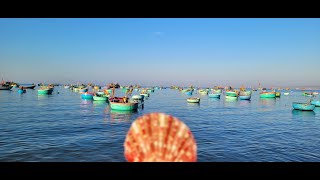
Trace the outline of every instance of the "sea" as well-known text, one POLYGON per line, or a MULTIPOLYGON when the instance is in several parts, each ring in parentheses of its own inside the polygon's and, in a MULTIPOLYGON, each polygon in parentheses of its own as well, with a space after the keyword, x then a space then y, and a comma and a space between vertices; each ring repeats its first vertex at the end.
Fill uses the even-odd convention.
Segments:
MULTIPOLYGON (((259 98, 259 91, 254 91, 250 101, 245 100, 227 101, 223 95, 220 99, 210 98, 206 95, 200 95, 195 90, 192 96, 188 96, 176 90, 168 89, 155 90, 135 112, 112 111, 108 103, 88 100, 82 100, 80 94, 62 86, 56 86, 52 95, 37 95, 38 85, 34 90, 29 88, 25 94, 18 94, 18 89, 14 88, 10 91, 4 90, 0 91, 0 162, 126 162, 124 155, 124 141, 127 133, 133 121, 144 114, 155 112, 160 112, 172 115, 184 122, 190 129, 195 138, 197 146, 197 162, 311 162, 320 161, 320 108, 316 107, 312 112, 292 110, 292 102, 307 102, 311 98, 302 95, 302 90, 290 90, 287 96, 282 93, 280 98, 263 99, 259 98), (185 100, 189 97, 200 97, 200 103, 189 103, 185 100)), ((122 96, 125 94, 118 88, 115 96, 122 96)), ((315 96, 314 100, 319 100, 319 96, 315 96)), ((132 94, 140 94, 137 90, 132 94)))

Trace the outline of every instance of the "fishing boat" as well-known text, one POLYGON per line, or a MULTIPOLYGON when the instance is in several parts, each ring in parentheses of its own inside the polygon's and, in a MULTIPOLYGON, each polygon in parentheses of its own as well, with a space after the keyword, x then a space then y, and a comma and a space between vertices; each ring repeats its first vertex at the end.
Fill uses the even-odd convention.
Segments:
POLYGON ((187 91, 183 93, 187 94, 185 95, 192 95, 193 91, 187 91))
POLYGON ((212 92, 215 94, 222 93, 222 90, 220 89, 212 89, 212 92))
POLYGON ((143 99, 144 96, 140 95, 133 95, 131 98, 135 100, 139 100, 143 99))
POLYGON ((276 97, 280 97, 281 96, 281 92, 276 92, 276 97))
POLYGON ((275 98, 276 97, 276 93, 274 92, 261 92, 260 94, 260 98, 275 98))
POLYGON ((320 107, 320 101, 316 101, 315 100, 311 101, 311 104, 317 106, 315 107, 320 107))
POLYGON ((182 94, 183 93, 193 90, 189 88, 181 90, 182 94))
POLYGON ((79 90, 80 94, 82 92, 83 93, 88 91, 88 88, 80 88, 79 90))
POLYGON ((208 94, 208 97, 211 98, 220 98, 220 95, 222 94, 218 93, 212 93, 208 94))
POLYGON ((241 100, 250 100, 251 99, 251 95, 240 95, 239 98, 241 100))
POLYGON ((94 102, 95 101, 107 101, 108 99, 108 97, 104 95, 101 96, 95 95, 93 97, 94 102))
POLYGON ((26 93, 26 90, 20 89, 19 88, 18 93, 21 94, 26 93))
POLYGON ((78 87, 74 87, 73 90, 75 92, 79 92, 79 88, 78 87))
POLYGON ((228 100, 237 100, 239 98, 236 96, 225 96, 225 99, 228 100))
POLYGON ((145 97, 149 97, 151 95, 148 93, 142 93, 139 95, 143 95, 145 97))
POLYGON ((127 111, 137 110, 138 108, 138 103, 136 102, 130 102, 126 103, 122 102, 111 102, 110 100, 110 106, 112 110, 116 110, 127 111))
POLYGON ((198 90, 199 93, 203 95, 207 95, 208 94, 208 90, 204 89, 202 89, 198 90))
POLYGON ((309 111, 313 111, 315 109, 315 105, 307 103, 302 103, 294 102, 293 101, 292 106, 295 110, 309 111))
POLYGON ((237 97, 238 95, 238 93, 234 91, 227 91, 226 94, 226 96, 233 97, 237 97))
POLYGON ((314 95, 310 92, 303 92, 302 95, 305 96, 309 96, 310 97, 314 95))
POLYGON ((30 85, 32 86, 23 86, 24 89, 33 89, 37 86, 34 84, 30 85))
POLYGON ((81 93, 81 98, 84 99, 88 99, 89 100, 93 99, 93 93, 86 92, 82 94, 81 93))
POLYGON ((154 89, 147 89, 148 92, 154 92, 154 89))
POLYGON ((49 94, 49 89, 39 89, 38 92, 38 94, 42 95, 45 94, 49 94))
POLYGON ((194 98, 196 97, 192 98, 187 98, 187 102, 192 103, 199 103, 200 102, 200 98, 194 98))
POLYGON ((11 90, 12 86, 6 86, 0 85, 0 90, 11 90))

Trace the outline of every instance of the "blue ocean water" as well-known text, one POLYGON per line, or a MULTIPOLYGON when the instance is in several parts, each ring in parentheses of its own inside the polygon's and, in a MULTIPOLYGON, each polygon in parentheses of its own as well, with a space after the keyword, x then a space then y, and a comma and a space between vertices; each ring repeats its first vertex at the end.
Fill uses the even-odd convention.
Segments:
MULTIPOLYGON (((57 86, 52 95, 38 95, 37 90, 27 89, 26 94, 19 94, 15 88, 10 91, 0 91, 0 161, 47 162, 57 161, 62 162, 80 162, 84 161, 95 162, 99 161, 112 162, 119 162, 126 161, 123 154, 124 150, 123 145, 126 134, 132 122, 138 117, 144 114, 154 112, 163 112, 177 117, 190 127, 197 143, 198 153, 198 161, 223 162, 251 162, 255 161, 262 162, 320 161, 320 107, 311 112, 292 111, 292 102, 307 102, 310 98, 302 95, 302 91, 291 91, 289 95, 274 99, 260 99, 258 91, 253 93, 251 100, 226 101, 224 97, 216 99, 194 93, 193 96, 202 98, 200 104, 187 103, 186 99, 188 96, 176 90, 167 89, 155 90, 144 103, 144 108, 140 106, 137 112, 129 113, 110 110, 108 103, 80 99, 80 94, 59 86, 57 86)), ((122 90, 117 90, 116 95, 123 96, 122 90)), ((139 93, 133 90, 133 94, 139 93)))

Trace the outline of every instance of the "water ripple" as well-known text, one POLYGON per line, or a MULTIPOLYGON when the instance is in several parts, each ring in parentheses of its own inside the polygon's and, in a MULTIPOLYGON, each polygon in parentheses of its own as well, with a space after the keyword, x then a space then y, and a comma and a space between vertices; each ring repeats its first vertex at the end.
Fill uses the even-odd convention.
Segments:
MULTIPOLYGON (((320 161, 320 155, 320 108, 316 108, 314 112, 292 111, 291 103, 297 101, 305 102, 309 99, 301 95, 301 91, 292 91, 290 95, 275 99, 260 99, 258 92, 253 92, 251 100, 226 101, 223 96, 219 99, 211 98, 201 95, 200 104, 187 103, 186 98, 190 97, 176 91, 168 89, 155 91, 144 102, 144 107, 140 106, 137 112, 122 112, 111 110, 108 103, 80 99, 80 94, 61 87, 56 87, 52 95, 39 96, 36 90, 27 90, 26 94, 19 95, 16 88, 11 91, 0 91, 0 161, 44 161, 48 162, 67 161, 75 161, 79 162, 88 161, 125 161, 123 154, 123 145, 126 134, 132 122, 138 117, 144 114, 154 112, 163 112, 176 116, 189 126, 196 139, 198 150, 198 161, 237 162, 247 162, 252 161, 263 162, 320 161)), ((123 95, 120 89, 116 94, 123 95)), ((200 97, 197 93, 193 97, 200 97)))

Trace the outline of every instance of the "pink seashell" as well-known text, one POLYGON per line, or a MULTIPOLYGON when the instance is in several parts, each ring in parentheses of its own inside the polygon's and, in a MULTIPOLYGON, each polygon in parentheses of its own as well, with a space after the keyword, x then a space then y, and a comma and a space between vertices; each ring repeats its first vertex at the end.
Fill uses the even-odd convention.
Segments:
POLYGON ((187 126, 181 121, 175 117, 162 113, 151 113, 140 117, 135 120, 132 124, 127 134, 124 145, 125 150, 124 154, 127 161, 132 162, 195 162, 197 159, 197 148, 195 140, 192 133, 187 126))

